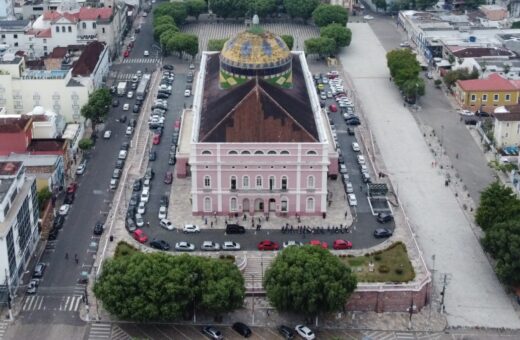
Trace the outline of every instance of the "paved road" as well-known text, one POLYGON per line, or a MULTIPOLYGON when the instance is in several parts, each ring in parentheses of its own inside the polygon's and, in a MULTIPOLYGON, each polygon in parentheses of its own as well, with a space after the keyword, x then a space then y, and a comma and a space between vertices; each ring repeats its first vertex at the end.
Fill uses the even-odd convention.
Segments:
MULTIPOLYGON (((480 199, 480 192, 492 182, 494 181, 495 177, 492 171, 487 165, 487 161, 468 130, 464 124, 460 122, 460 118, 443 91, 434 87, 433 81, 425 78, 426 88, 426 95, 417 103, 423 108, 419 111, 412 114, 422 124, 432 127, 438 134, 453 165, 460 175, 470 195, 477 205, 480 199), (458 153, 459 158, 455 158, 458 153)), ((370 25, 380 42, 387 51, 398 47, 405 37, 402 29, 398 29, 394 20, 387 16, 378 16, 376 20, 369 21, 370 25)))

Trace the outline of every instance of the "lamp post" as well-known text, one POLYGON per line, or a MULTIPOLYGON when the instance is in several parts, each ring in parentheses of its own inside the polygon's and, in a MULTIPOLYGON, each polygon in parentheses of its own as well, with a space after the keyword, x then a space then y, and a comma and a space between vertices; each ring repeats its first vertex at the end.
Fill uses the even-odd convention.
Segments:
POLYGON ((253 274, 251 274, 252 278, 252 325, 256 324, 255 323, 255 313, 254 309, 255 303, 255 275, 253 274))

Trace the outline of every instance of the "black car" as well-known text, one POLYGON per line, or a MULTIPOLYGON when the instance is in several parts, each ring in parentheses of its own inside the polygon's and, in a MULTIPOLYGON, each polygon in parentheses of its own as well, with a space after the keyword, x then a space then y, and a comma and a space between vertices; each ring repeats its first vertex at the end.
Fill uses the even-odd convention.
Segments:
POLYGON ((123 142, 120 149, 123 150, 128 151, 129 147, 130 147, 130 143, 128 142, 123 142))
POLYGON ((232 329, 244 337, 248 337, 251 336, 252 333, 249 327, 243 323, 239 322, 237 322, 232 325, 232 329))
POLYGON ((128 125, 134 128, 135 128, 137 124, 137 120, 133 118, 132 118, 129 123, 128 125))
POLYGON ((169 202, 169 199, 167 195, 163 195, 162 197, 161 195, 160 205, 163 206, 168 206, 169 202))
POLYGON ((134 104, 133 109, 133 113, 138 113, 140 110, 140 105, 136 104, 134 104))
MULTIPOLYGON (((139 199, 138 199, 132 195, 132 196, 129 202, 129 207, 132 206, 137 206, 139 202, 139 199)), ((139 197, 138 195, 137 197, 139 197)))
POLYGON ((136 99, 135 102, 136 105, 142 106, 143 102, 143 99, 136 99))
POLYGON ((162 240, 153 240, 150 242, 150 246, 153 248, 167 251, 168 250, 170 249, 170 246, 166 241, 162 240))
POLYGON ((155 161, 156 159, 156 152, 154 151, 150 151, 149 154, 149 161, 155 161))
POLYGON ((117 87, 115 86, 111 86, 110 89, 110 94, 112 94, 112 95, 116 93, 117 91, 117 87))
POLYGON ((138 83, 136 82, 131 84, 131 88, 132 90, 136 90, 138 85, 138 83))
POLYGON ((166 70, 174 70, 174 66, 170 64, 165 64, 164 66, 163 64, 163 69, 166 70))
POLYGON ((392 214, 388 213, 384 213, 380 212, 382 213, 378 213, 377 217, 377 221, 380 223, 385 223, 390 222, 394 219, 392 214))
POLYGON ((64 200, 64 204, 72 204, 74 200, 75 196, 74 192, 68 192, 68 194, 67 192, 64 200))
POLYGON ((119 122, 124 123, 128 120, 127 119, 126 115, 122 115, 119 120, 119 122))
POLYGON ((347 130, 348 135, 353 136, 355 135, 354 129, 350 127, 348 127, 347 130))
POLYGON ((112 107, 118 107, 119 105, 119 100, 117 99, 113 99, 112 103, 112 107))
POLYGON ((114 179, 119 179, 121 177, 122 173, 121 169, 116 169, 118 168, 114 169, 112 177, 114 179))
POLYGON ((213 340, 220 340, 224 339, 222 334, 220 330, 213 326, 207 326, 202 328, 202 333, 208 337, 213 340))
POLYGON ((244 234, 245 232, 245 227, 241 226, 237 224, 228 224, 226 227, 226 233, 229 234, 244 234))
POLYGON ((133 187, 133 191, 136 192, 140 191, 142 186, 142 180, 140 179, 138 179, 134 182, 133 187))
POLYGON ((379 228, 374 231, 374 237, 377 238, 384 238, 392 236, 393 234, 392 230, 391 230, 387 228, 379 228))
POLYGON ((169 97, 169 95, 161 92, 157 94, 157 98, 160 99, 168 99, 169 97))
POLYGON ((293 339, 294 337, 294 333, 293 329, 287 326, 283 325, 281 325, 278 329, 279 333, 286 339, 293 339))
POLYGON ((93 230, 94 235, 101 235, 103 232, 104 231, 104 227, 102 223, 101 222, 97 222, 93 230))
POLYGON ((44 263, 38 263, 35 267, 33 274, 33 278, 42 278, 46 268, 46 264, 44 263))
POLYGON ((125 162, 124 160, 119 160, 119 158, 116 162, 115 167, 117 169, 123 169, 125 162))
POLYGON ((360 119, 350 119, 345 121, 347 125, 356 126, 360 125, 362 123, 358 120, 360 119))
POLYGON ((54 228, 49 232, 48 239, 49 240, 56 240, 59 233, 59 229, 54 228))
POLYGON ((57 215, 53 222, 53 228, 57 229, 61 229, 63 226, 63 222, 64 224, 65 217, 61 215, 57 215))

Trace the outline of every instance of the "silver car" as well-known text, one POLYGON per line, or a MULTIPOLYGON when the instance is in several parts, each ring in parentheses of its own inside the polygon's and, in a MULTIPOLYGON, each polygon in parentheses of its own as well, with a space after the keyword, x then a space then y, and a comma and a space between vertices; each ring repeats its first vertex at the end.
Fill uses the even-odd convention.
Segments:
POLYGON ((222 250, 233 251, 240 250, 241 248, 239 243, 234 242, 230 241, 225 241, 222 246, 222 250))
POLYGON ((186 251, 190 252, 195 250, 195 248, 194 244, 184 241, 180 241, 182 242, 177 242, 175 245, 175 250, 178 251, 186 251))
POLYGON ((204 241, 201 247, 201 250, 206 251, 216 251, 220 250, 220 244, 212 241, 204 241))

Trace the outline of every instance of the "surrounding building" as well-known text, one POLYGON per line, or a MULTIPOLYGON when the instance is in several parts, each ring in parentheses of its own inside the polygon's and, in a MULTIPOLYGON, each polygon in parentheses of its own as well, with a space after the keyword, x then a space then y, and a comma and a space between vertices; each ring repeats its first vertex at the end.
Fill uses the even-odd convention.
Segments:
POLYGON ((184 111, 181 132, 177 171, 179 176, 192 176, 191 198, 193 215, 212 215, 273 214, 285 216, 304 215, 325 215, 327 210, 327 175, 337 175, 338 157, 326 114, 321 110, 314 83, 303 53, 297 52, 291 53, 281 38, 263 30, 256 25, 251 30, 241 33, 227 41, 221 53, 204 52, 196 84, 193 110, 184 111))
POLYGON ((496 147, 501 148, 512 146, 520 146, 520 105, 511 105, 513 106, 500 107, 495 110, 493 114, 494 120, 494 127, 493 134, 496 147))
POLYGON ((27 177, 22 162, 0 162, 0 255, 0 283, 8 281, 13 291, 18 286, 39 240, 38 224, 39 212, 35 178, 27 177))
POLYGON ((455 87, 455 98, 462 107, 473 111, 482 110, 488 112, 489 108, 508 105, 513 105, 518 103, 520 89, 510 81, 495 73, 484 79, 458 80, 455 87))
POLYGON ((27 175, 35 178, 37 191, 46 188, 52 192, 64 186, 65 180, 65 165, 63 156, 59 155, 34 155, 26 153, 22 154, 15 154, 13 153, 8 156, 0 156, 0 162, 23 162, 27 175))

